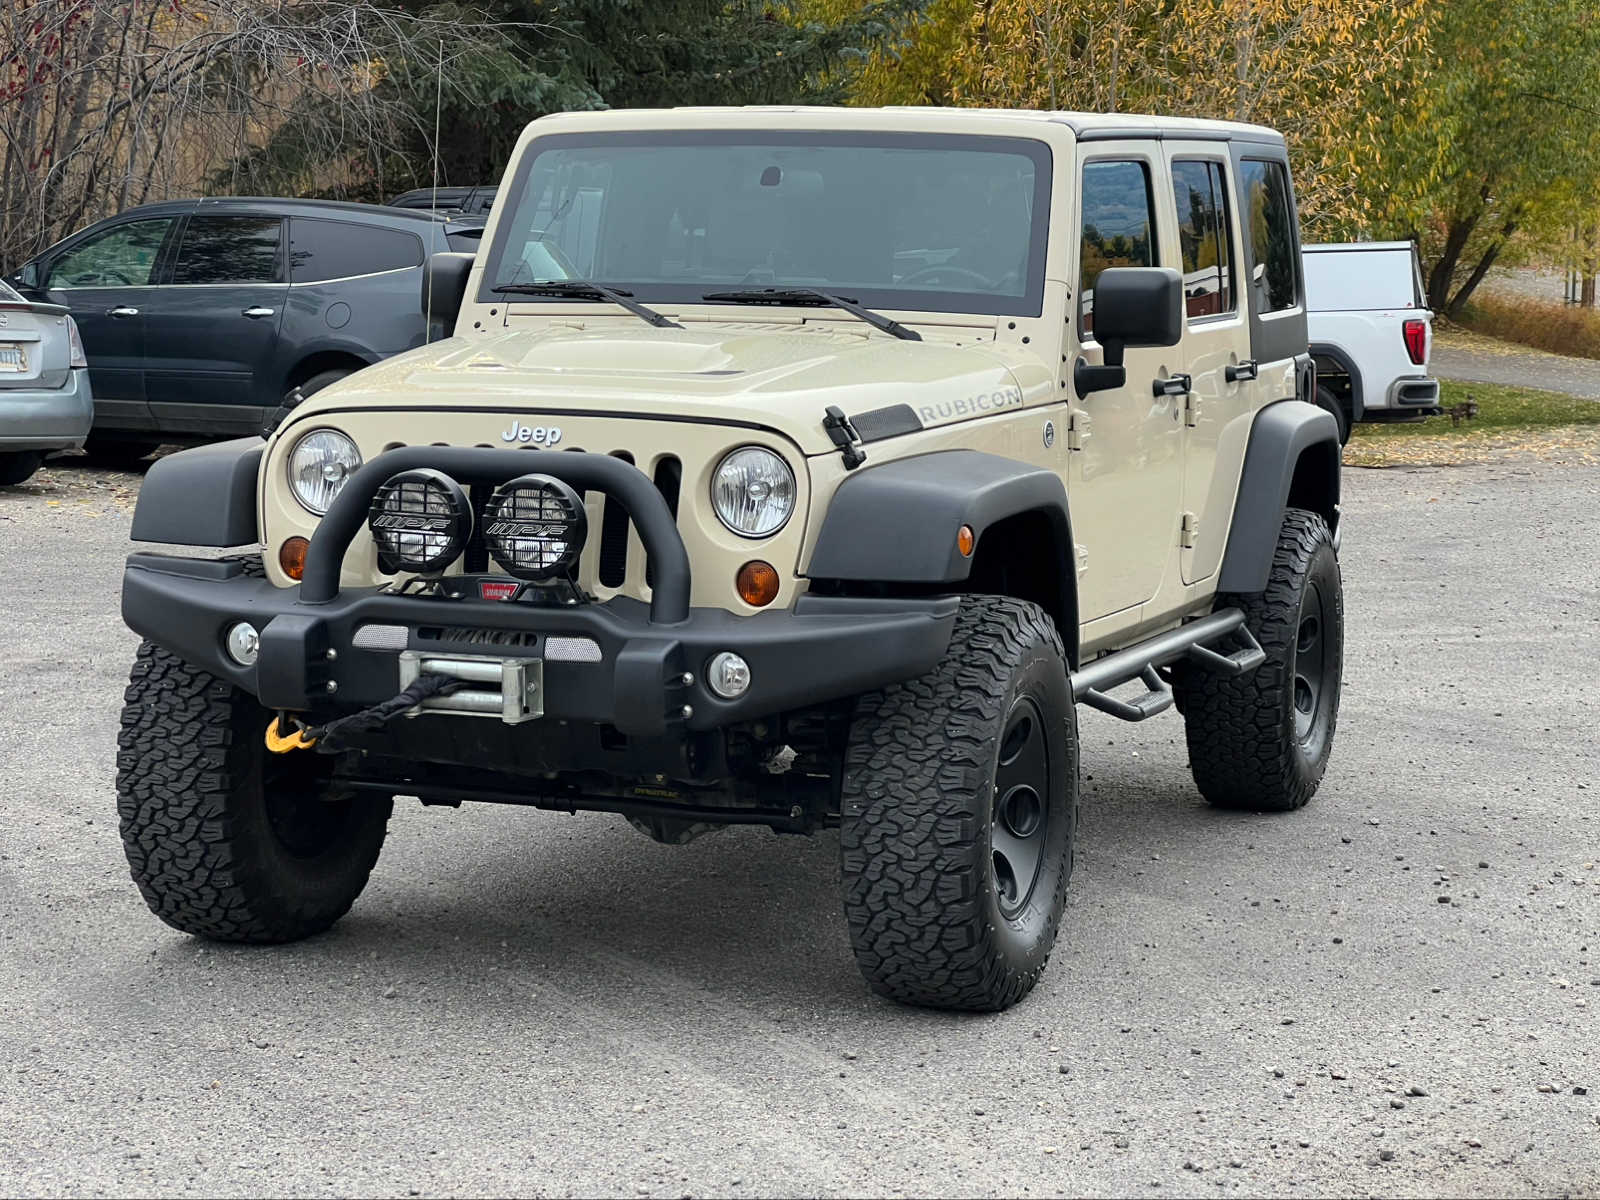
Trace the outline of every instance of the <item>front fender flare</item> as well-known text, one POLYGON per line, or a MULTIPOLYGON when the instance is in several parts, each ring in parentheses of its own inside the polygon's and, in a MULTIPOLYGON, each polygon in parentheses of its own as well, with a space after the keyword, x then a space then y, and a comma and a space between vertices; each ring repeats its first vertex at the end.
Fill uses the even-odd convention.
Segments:
POLYGON ((257 483, 264 446, 260 438, 251 437, 196 447, 158 459, 145 474, 136 506, 130 534, 131 540, 195 546, 223 547, 253 544, 259 541, 256 502, 257 483))

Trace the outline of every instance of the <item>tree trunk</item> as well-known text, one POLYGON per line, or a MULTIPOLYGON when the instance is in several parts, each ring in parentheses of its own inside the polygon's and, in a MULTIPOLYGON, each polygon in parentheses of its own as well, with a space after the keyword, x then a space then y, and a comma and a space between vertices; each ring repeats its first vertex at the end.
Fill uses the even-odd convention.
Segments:
POLYGON ((1502 227, 1500 235, 1489 246, 1467 279, 1450 300, 1445 310, 1445 315, 1453 320, 1457 319, 1466 302, 1482 281, 1517 228, 1519 222, 1514 218, 1507 221, 1502 227))

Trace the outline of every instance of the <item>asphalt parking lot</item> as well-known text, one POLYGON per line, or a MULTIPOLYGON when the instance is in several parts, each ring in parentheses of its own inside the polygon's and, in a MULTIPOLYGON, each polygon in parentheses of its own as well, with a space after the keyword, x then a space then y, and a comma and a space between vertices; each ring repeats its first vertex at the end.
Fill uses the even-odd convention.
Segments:
POLYGON ((1591 469, 1512 461, 1461 469, 1347 471, 1344 548, 1348 627, 1344 707, 1326 784, 1306 811, 1272 818, 1211 812, 1192 790, 1176 717, 1131 727, 1083 710, 1084 818, 1064 934, 1040 988, 1008 1014, 974 1017, 904 1010, 869 996, 852 963, 837 895, 837 835, 801 841, 743 829, 675 848, 650 843, 617 818, 398 804, 384 857, 362 901, 330 935, 274 951, 210 946, 169 930, 147 912, 128 878, 116 830, 113 783, 118 703, 135 642, 117 617, 117 589, 137 477, 62 463, 0 496, 0 765, 6 814, 0 842, 0 1193, 171 1194, 1211 1194, 1600 1195, 1600 568, 1600 477, 1591 469))

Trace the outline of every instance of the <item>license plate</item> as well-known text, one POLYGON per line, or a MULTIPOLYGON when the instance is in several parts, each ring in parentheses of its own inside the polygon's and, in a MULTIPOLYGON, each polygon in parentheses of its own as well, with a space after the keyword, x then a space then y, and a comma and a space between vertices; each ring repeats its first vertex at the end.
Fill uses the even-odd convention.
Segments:
POLYGON ((0 371, 21 372, 27 370, 27 360, 25 352, 20 345, 0 343, 0 371))

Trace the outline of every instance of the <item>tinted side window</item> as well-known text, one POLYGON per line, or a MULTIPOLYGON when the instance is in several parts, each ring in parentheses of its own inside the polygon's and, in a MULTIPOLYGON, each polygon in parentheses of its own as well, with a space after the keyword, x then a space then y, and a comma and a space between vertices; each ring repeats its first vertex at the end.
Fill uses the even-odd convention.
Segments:
POLYGON ((296 217, 291 220, 291 282, 301 284, 419 266, 423 260, 422 240, 415 235, 391 229, 339 221, 296 217))
POLYGON ((1092 332, 1093 286, 1101 271, 1110 267, 1143 267, 1155 265, 1153 195, 1148 170, 1141 161, 1104 161, 1085 164, 1082 185, 1082 230, 1080 284, 1081 331, 1092 332))
POLYGON ((1297 303, 1294 222, 1290 206, 1287 173, 1282 163, 1247 159, 1242 161, 1242 201, 1245 206, 1246 226, 1253 253, 1252 286, 1260 314, 1292 309, 1297 303))
POLYGON ((275 217, 241 216, 199 216, 191 218, 185 230, 172 281, 179 285, 269 283, 280 282, 279 254, 282 221, 275 217))
POLYGON ((1173 163, 1173 184, 1177 209, 1187 315, 1192 318, 1231 313, 1236 307, 1231 239, 1231 223, 1222 164, 1212 161, 1179 161, 1173 163))
POLYGON ((160 248, 172 223, 171 217, 130 222, 115 227, 93 237, 61 255, 51 266, 47 286, 51 289, 144 285, 150 282, 160 248))

